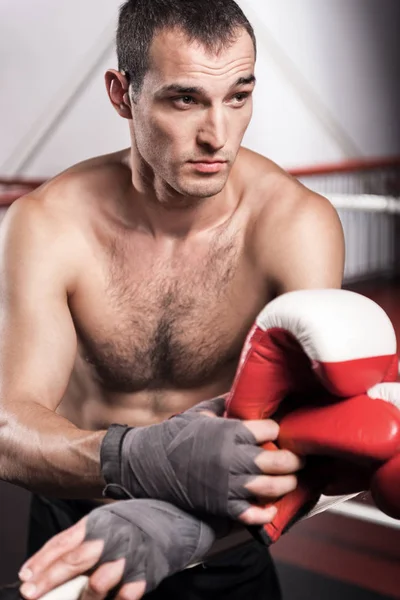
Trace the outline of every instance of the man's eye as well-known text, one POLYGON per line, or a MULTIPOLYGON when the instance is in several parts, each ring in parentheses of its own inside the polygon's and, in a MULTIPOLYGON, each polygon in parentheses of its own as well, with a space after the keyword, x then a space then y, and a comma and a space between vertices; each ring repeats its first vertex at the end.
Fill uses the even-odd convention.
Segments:
POLYGON ((244 101, 248 98, 249 94, 245 93, 239 93, 235 95, 234 98, 235 99, 239 102, 243 102, 244 101))
POLYGON ((195 102, 195 99, 191 96, 183 96, 179 97, 173 98, 173 101, 181 104, 188 105, 189 105, 195 102))

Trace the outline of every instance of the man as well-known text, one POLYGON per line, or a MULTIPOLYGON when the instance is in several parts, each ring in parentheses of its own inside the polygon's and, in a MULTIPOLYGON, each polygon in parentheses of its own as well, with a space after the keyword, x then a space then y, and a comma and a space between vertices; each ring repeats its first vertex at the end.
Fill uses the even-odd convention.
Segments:
MULTIPOLYGON (((1 275, 2 279, 0 477, 34 491, 29 542, 30 555, 54 534, 72 525, 93 508, 105 485, 100 466, 100 451, 111 423, 150 426, 229 390, 243 342, 256 315, 274 296, 299 288, 341 287, 343 267, 343 235, 336 212, 327 201, 303 187, 270 161, 240 146, 251 117, 256 47, 252 28, 234 0, 128 0, 121 9, 117 40, 119 70, 106 72, 108 96, 119 115, 128 120, 132 148, 110 155, 91 159, 66 171, 16 203, 8 212, 2 231, 1 275)), ((279 598, 279 591, 267 551, 252 543, 212 563, 184 572, 172 592, 167 579, 154 597, 211 598, 279 598)), ((268 522, 272 515, 260 513, 256 501, 276 498, 295 488, 300 461, 289 452, 265 453, 258 466, 262 474, 246 484, 255 504, 237 517, 244 524, 268 522)), ((245 424, 260 444, 277 435, 268 421, 245 424)), ((105 597, 89 588, 87 598, 105 597)), ((225 419, 217 421, 222 433, 225 419)))

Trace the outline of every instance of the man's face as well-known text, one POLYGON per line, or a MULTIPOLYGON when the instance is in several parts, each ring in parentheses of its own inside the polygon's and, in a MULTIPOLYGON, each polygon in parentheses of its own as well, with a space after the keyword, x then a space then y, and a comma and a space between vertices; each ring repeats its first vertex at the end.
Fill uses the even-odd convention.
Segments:
POLYGON ((195 42, 190 43, 184 33, 176 30, 164 30, 155 37, 150 52, 150 68, 145 78, 142 90, 133 107, 133 135, 139 153, 154 177, 156 185, 185 196, 204 198, 218 194, 224 187, 252 115, 252 93, 254 86, 254 71, 255 55, 252 40, 245 30, 238 32, 238 37, 231 46, 217 54, 207 52, 203 46, 195 42))

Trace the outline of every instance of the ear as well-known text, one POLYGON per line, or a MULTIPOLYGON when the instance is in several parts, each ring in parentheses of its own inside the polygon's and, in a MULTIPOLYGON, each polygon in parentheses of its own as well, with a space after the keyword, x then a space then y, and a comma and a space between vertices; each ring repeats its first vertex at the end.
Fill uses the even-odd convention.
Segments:
POLYGON ((106 72, 105 77, 105 82, 108 94, 111 102, 118 114, 123 118, 132 119, 132 115, 129 94, 129 84, 126 75, 122 72, 111 69, 106 72))

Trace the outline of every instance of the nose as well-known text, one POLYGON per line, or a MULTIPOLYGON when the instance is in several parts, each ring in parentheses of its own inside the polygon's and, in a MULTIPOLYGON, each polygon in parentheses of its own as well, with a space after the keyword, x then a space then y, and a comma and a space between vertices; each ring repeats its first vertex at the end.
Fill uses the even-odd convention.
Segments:
POLYGON ((226 145, 227 141, 227 132, 228 130, 226 117, 221 109, 214 108, 210 108, 207 113, 201 127, 198 132, 197 140, 199 145, 206 147, 208 152, 212 153, 216 153, 226 145))

